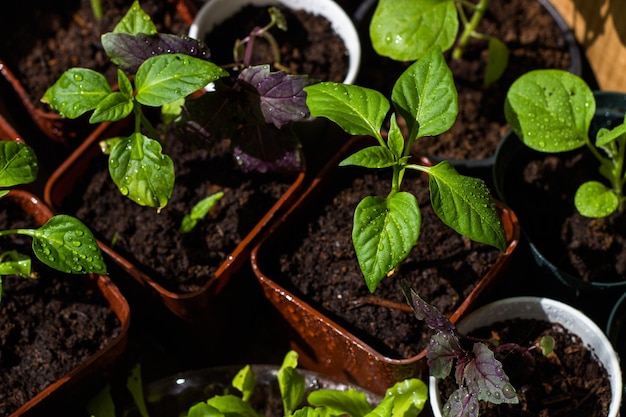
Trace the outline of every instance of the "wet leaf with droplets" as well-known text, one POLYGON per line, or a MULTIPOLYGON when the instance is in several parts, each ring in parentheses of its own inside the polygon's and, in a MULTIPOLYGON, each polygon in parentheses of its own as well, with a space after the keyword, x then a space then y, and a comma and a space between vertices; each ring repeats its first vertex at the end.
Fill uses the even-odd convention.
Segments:
POLYGON ((495 357, 493 352, 485 343, 474 343, 473 351, 475 359, 466 364, 463 371, 463 379, 470 393, 475 394, 479 400, 488 401, 495 404, 507 403, 516 404, 519 402, 516 392, 510 383, 507 375, 503 372, 502 365, 495 357))
POLYGON ((0 143, 0 187, 10 187, 16 185, 31 183, 36 179, 39 167, 36 155, 31 147, 22 142, 10 141, 1 140, 0 143))
POLYGON ((157 33, 157 29, 150 17, 140 6, 139 0, 134 0, 131 6, 126 13, 114 28, 113 32, 119 33, 139 34, 137 33, 152 34, 157 33))
POLYGON ((617 210, 620 204, 619 199, 615 192, 603 184, 597 181, 587 181, 580 186, 575 193, 574 204, 578 211, 584 216, 592 218, 600 218, 608 216, 617 210))
POLYGON ((106 274, 106 266, 100 250, 92 233, 80 220, 68 215, 57 215, 48 220, 43 226, 37 229, 22 231, 22 232, 33 237, 32 248, 37 258, 45 264, 53 268, 66 273, 99 273, 106 274))

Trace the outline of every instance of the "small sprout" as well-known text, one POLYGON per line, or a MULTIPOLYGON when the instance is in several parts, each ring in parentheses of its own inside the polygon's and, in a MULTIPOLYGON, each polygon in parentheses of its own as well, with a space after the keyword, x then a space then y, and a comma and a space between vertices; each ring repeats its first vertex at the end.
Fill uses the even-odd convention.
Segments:
POLYGON ((545 335, 547 336, 542 336, 538 344, 541 351, 544 356, 547 356, 553 352, 554 350, 555 341, 553 337, 549 335, 545 335))
POLYGON ((523 75, 510 86, 505 104, 505 115, 514 132, 526 146, 539 152, 552 153, 564 152, 586 147, 587 151, 596 158, 599 164, 598 172, 604 178, 604 182, 592 180, 583 182, 576 191, 573 204, 581 215, 592 218, 602 218, 616 212, 623 213, 626 206, 625 188, 626 184, 626 120, 611 129, 599 128, 594 141, 590 136, 591 123, 595 113, 596 105, 592 90, 582 78, 562 70, 534 70, 523 75))
POLYGON ((182 233, 188 233, 196 226, 197 222, 205 217, 213 206, 224 196, 224 193, 220 191, 201 200, 192 208, 189 214, 185 215, 181 223, 181 227, 180 229, 182 233))

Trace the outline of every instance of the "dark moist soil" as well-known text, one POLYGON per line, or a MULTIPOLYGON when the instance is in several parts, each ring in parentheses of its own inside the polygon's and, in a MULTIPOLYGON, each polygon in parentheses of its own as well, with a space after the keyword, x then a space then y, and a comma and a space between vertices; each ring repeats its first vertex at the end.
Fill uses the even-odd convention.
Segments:
MULTIPOLYGON (((386 196, 389 191, 390 178, 384 173, 373 174, 343 166, 329 189, 324 191, 320 207, 307 213, 306 220, 295 226, 288 227, 289 235, 284 237, 279 245, 267 254, 272 257, 280 257, 280 271, 272 272, 281 283, 291 289, 383 354, 397 358, 407 358, 417 354, 426 346, 428 331, 411 311, 380 306, 374 302, 358 266, 351 239, 353 214, 358 202, 367 195, 386 196)), ((394 302, 406 309, 407 305, 401 289, 401 279, 406 280, 420 295, 446 314, 453 312, 500 255, 499 251, 491 247, 473 242, 460 236, 442 223, 433 212, 429 202, 427 178, 407 172, 403 185, 406 190, 416 193, 422 214, 422 224, 418 243, 393 276, 385 278, 379 285, 374 294, 376 298, 394 302)))
POLYGON ((544 256, 560 269, 585 281, 608 282, 623 281, 626 276, 626 220, 623 215, 614 214, 606 218, 595 219, 584 217, 577 212, 574 205, 575 190, 585 181, 593 179, 604 182, 598 173, 598 162, 585 151, 579 150, 558 154, 544 154, 523 148, 522 152, 516 152, 511 165, 505 177, 506 185, 506 201, 517 214, 523 231, 527 234, 529 240, 544 256))
MULTIPOLYGON (((480 401, 480 415, 486 417, 506 416, 511 417, 552 417, 556 416, 581 417, 603 417, 608 415, 612 397, 609 377, 607 371, 598 360, 596 354, 583 344, 579 337, 571 333, 559 324, 541 320, 523 319, 515 319, 497 323, 487 328, 482 328, 470 333, 471 336, 486 339, 495 339, 500 343, 516 343, 522 346, 533 346, 543 335, 551 335, 555 340, 555 348, 552 354, 544 356, 538 350, 532 351, 530 357, 517 352, 496 352, 495 356, 501 363, 518 395, 519 404, 505 404, 495 405, 480 401)), ((458 387, 452 376, 440 383, 443 401, 458 387)))
MULTIPOLYGON (((462 60, 451 60, 449 51, 445 54, 453 74, 459 97, 459 113, 456 121, 450 130, 439 136, 421 138, 416 145, 416 150, 435 157, 456 160, 477 160, 493 157, 498 143, 509 128, 504 115, 504 104, 506 93, 513 81, 523 74, 533 69, 548 68, 568 69, 570 62, 570 54, 564 39, 554 20, 541 4, 534 0, 514 0, 510 1, 492 1, 478 29, 480 33, 495 36, 505 42, 510 51, 509 65, 503 77, 486 88, 483 82, 487 56, 487 45, 485 41, 471 41, 462 60)), ((356 84, 372 87, 389 95, 394 82, 409 63, 400 63, 377 56, 365 44, 364 59, 356 84)))
MULTIPOLYGON (((212 277, 216 270, 287 189, 294 179, 269 174, 257 175, 242 173, 235 164, 229 149, 229 140, 223 140, 209 151, 204 146, 186 138, 167 136, 163 151, 174 160, 176 176, 174 191, 168 205, 159 212, 153 208, 139 206, 121 195, 109 175, 104 156, 97 158, 84 176, 84 185, 75 191, 64 206, 64 212, 73 213, 87 224, 98 237, 166 289, 180 294, 197 291, 212 277), (197 225, 191 232, 184 234, 179 232, 182 219, 199 200, 222 190, 225 195, 197 225)), ((176 135, 178 130, 170 130, 170 134, 176 135)))
MULTIPOLYGON (((309 13, 303 10, 292 10, 285 8, 280 8, 287 21, 287 32, 275 27, 269 30, 280 46, 281 56, 280 66, 273 69, 281 69, 291 74, 306 74, 310 77, 324 81, 342 82, 347 74, 349 59, 347 50, 343 41, 333 30, 330 23, 325 17, 309 13)), ((248 5, 211 31, 204 40, 211 50, 211 60, 219 65, 233 64, 233 46, 236 40, 245 38, 257 26, 263 27, 270 21, 267 8, 248 5)), ((256 38, 250 65, 273 64, 275 60, 268 43, 263 38, 256 38)))
MULTIPOLYGON (((6 417, 52 383, 79 365, 118 335, 121 329, 119 321, 101 294, 87 284, 88 277, 82 275, 68 276, 55 271, 33 259, 33 269, 38 275, 38 279, 27 279, 10 276, 3 277, 2 284, 4 292, 0 304, 0 390, 0 414, 6 417)), ((0 212, 0 224, 3 230, 9 227, 39 227, 16 206, 5 199, 0 212)), ((0 252, 15 249, 22 253, 32 255, 30 237, 4 237, 0 243, 0 252)))
MULTIPOLYGON (((31 98, 32 103, 39 106, 44 110, 50 109, 39 101, 47 89, 69 68, 80 67, 94 69, 104 74, 112 84, 117 82, 117 67, 111 63, 101 46, 100 38, 103 33, 110 32, 129 9, 133 0, 102 0, 103 17, 98 22, 94 19, 89 0, 26 0, 17 2, 10 2, 3 6, 3 12, 0 18, 0 57, 16 75, 31 98)), ((180 34, 187 34, 188 26, 177 12, 173 0, 141 0, 140 5, 156 25, 158 32, 180 34)))

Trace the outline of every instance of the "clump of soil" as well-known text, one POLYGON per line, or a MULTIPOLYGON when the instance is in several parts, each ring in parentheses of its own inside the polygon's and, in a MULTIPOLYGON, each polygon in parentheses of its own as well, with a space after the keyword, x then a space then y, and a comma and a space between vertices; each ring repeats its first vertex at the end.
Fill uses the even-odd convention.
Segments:
MULTIPOLYGON (((469 333, 470 336, 488 340, 496 339, 500 344, 515 343, 523 347, 533 346, 542 336, 549 335, 555 339, 555 350, 551 355, 543 356, 539 350, 531 351, 529 355, 514 351, 496 351, 495 356, 501 363, 518 395, 519 404, 496 404, 480 402, 480 415, 486 417, 507 415, 511 417, 550 416, 575 416, 596 417, 607 416, 612 397, 609 376, 593 351, 583 344, 580 338, 570 332, 558 323, 551 323, 544 320, 526 319, 505 320, 469 333)), ((458 387, 452 376, 439 383, 443 401, 458 387)))
POLYGON ((110 177, 105 155, 94 160, 80 188, 75 190, 63 205, 64 212, 73 213, 84 222, 98 237, 166 289, 178 293, 194 292, 207 283, 217 269, 289 187, 293 179, 271 174, 246 174, 238 169, 230 152, 228 140, 222 140, 209 150, 206 145, 177 135, 178 130, 173 129, 165 140, 163 151, 174 160, 176 180, 172 197, 167 206, 159 212, 155 209, 141 206, 122 196, 110 177), (204 220, 199 221, 196 227, 189 233, 180 233, 182 219, 198 201, 219 191, 224 192, 224 196, 212 209, 204 220))
POLYGON ((260 252, 263 272, 297 294, 380 352, 395 358, 406 358, 416 355, 426 346, 428 330, 413 314, 405 301, 400 282, 404 280, 445 314, 453 312, 468 295, 501 254, 497 249, 470 241, 443 224, 433 211, 429 199, 427 177, 407 172, 403 184, 405 190, 416 194, 422 214, 422 224, 417 245, 391 276, 387 277, 381 282, 373 295, 368 290, 357 262, 351 237, 354 210, 361 199, 368 195, 388 195, 390 181, 389 172, 366 173, 354 168, 342 167, 317 199, 309 201, 310 206, 301 217, 295 218, 277 240, 260 252), (396 305, 392 308, 381 305, 390 303, 396 305))
MULTIPOLYGON (((7 4, 0 20, 0 56, 21 82, 34 105, 41 106, 42 110, 49 110, 40 100, 46 90, 68 69, 74 67, 81 67, 93 69, 104 74, 111 83, 117 83, 117 67, 110 62, 102 47, 100 40, 102 34, 112 31, 131 6, 133 0, 101 0, 103 12, 102 19, 95 21, 89 0, 63 0, 51 2, 46 0, 26 0, 7 4)), ((140 4, 142 8, 151 18, 160 32, 182 35, 188 33, 188 26, 177 12, 175 2, 166 0, 142 0, 140 4)))
MULTIPOLYGON (((343 41, 333 30, 329 21, 321 15, 315 15, 302 10, 292 10, 281 6, 280 10, 287 20, 287 32, 274 27, 270 31, 280 47, 280 66, 274 69, 281 69, 291 74, 305 74, 312 78, 327 81, 342 82, 347 74, 349 58, 347 49, 343 41)), ((263 27, 270 21, 267 8, 247 5, 234 15, 213 29, 204 40, 211 50, 212 61, 219 65, 227 65, 233 63, 233 47, 237 39, 242 40, 256 27, 263 27)), ((269 44, 261 37, 256 37, 250 65, 275 64, 275 59, 269 44)))
MULTIPOLYGON (((21 236, 2 237, 0 244, 0 253, 9 250, 17 250, 21 253, 28 254, 33 258, 33 269, 37 275, 37 279, 27 279, 11 276, 3 277, 2 286, 4 291, 0 305, 0 389, 2 396, 0 403, 0 415, 9 415, 48 386, 78 366, 88 358, 103 348, 110 341, 118 335, 121 329, 119 321, 101 294, 88 282, 89 278, 82 275, 71 276, 59 273, 38 262, 32 253, 30 238, 21 236)), ((0 224, 3 228, 16 227, 31 228, 39 226, 9 201, 3 198, 3 208, 0 212, 0 224)))
MULTIPOLYGON (((504 115, 504 101, 510 85, 521 75, 533 69, 548 68, 568 69, 571 61, 568 47, 554 20, 539 1, 515 0, 503 2, 492 1, 477 31, 492 36, 505 42, 510 51, 509 65, 503 77, 487 87, 483 83, 487 59, 487 41, 471 40, 461 61, 450 59, 450 52, 446 53, 448 63, 452 71, 459 96, 459 113, 456 121, 450 130, 439 136, 421 138, 416 144, 416 150, 435 157, 456 160, 477 160, 493 157, 498 143, 509 128, 504 115)), ((399 63, 376 55, 366 49, 361 70, 356 84, 375 88, 389 96, 394 81, 410 63, 399 63)))

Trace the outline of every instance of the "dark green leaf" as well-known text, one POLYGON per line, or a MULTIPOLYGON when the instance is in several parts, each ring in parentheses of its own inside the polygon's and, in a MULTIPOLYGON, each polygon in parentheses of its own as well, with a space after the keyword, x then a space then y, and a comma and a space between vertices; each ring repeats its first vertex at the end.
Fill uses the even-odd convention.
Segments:
POLYGON ((23 142, 9 141, 2 140, 0 143, 0 187, 10 187, 16 185, 32 183, 36 179, 38 172, 38 162, 34 150, 23 142))
POLYGON ((341 166, 354 165, 369 168, 383 168, 392 166, 396 164, 395 155, 387 148, 380 146, 372 146, 360 150, 341 161, 339 165, 341 166))
POLYGON ((124 119, 126 117, 133 111, 133 100, 132 96, 121 92, 112 92, 100 102, 89 119, 90 123, 98 123, 108 121, 112 122, 124 119))
POLYGON ((508 66, 509 51, 505 43, 495 37, 489 37, 488 58, 484 80, 485 85, 491 84, 500 78, 508 66))

